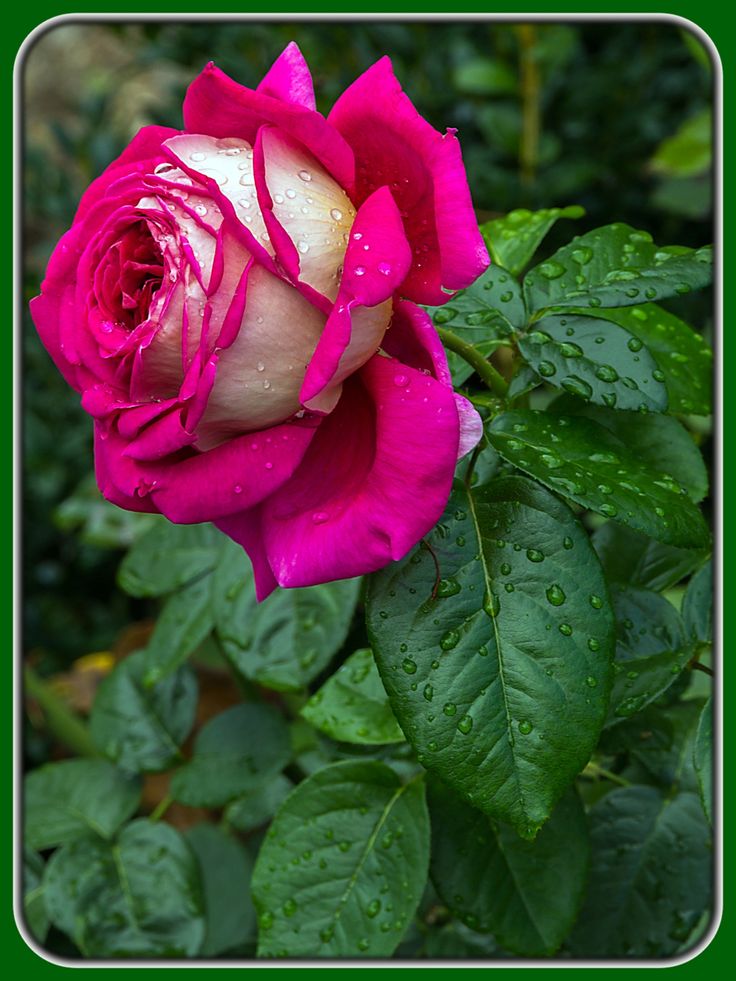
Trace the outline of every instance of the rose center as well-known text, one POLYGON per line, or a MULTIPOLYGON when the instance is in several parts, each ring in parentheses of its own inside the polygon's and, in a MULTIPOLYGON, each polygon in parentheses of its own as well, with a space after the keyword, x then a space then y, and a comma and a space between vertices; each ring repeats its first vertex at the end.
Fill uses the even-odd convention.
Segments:
POLYGON ((95 278, 95 294, 103 321, 131 331, 146 318, 153 297, 160 287, 164 273, 163 256, 145 221, 139 221, 128 227, 107 252, 104 261, 99 265, 95 278))

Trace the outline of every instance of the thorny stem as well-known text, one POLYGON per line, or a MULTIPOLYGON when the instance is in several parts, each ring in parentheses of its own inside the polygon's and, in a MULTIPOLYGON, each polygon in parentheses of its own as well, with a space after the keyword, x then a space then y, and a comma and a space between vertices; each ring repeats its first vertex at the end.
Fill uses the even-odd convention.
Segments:
POLYGON ((475 371, 487 387, 498 396, 504 398, 508 391, 508 383, 486 358, 471 345, 449 330, 442 327, 437 327, 438 334, 444 345, 464 359, 475 371))

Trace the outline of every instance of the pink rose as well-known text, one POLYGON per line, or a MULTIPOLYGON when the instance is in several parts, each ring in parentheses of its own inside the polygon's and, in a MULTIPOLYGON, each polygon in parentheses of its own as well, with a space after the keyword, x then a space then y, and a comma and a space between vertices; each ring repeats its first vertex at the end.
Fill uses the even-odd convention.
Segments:
POLYGON ((452 130, 441 135, 419 116, 383 58, 348 88, 326 119, 316 111, 311 76, 297 46, 290 43, 255 91, 239 86, 211 63, 191 85, 184 100, 184 131, 146 126, 84 194, 73 224, 51 256, 41 295, 32 301, 32 316, 47 350, 94 420, 96 476, 103 495, 125 509, 162 513, 175 523, 211 521, 247 549, 254 565, 259 599, 281 586, 302 586, 367 573, 401 557, 437 522, 449 495, 455 464, 480 438, 480 421, 468 401, 454 394, 443 349, 428 316, 410 300, 437 305, 474 280, 490 262, 475 221, 457 139, 452 130))

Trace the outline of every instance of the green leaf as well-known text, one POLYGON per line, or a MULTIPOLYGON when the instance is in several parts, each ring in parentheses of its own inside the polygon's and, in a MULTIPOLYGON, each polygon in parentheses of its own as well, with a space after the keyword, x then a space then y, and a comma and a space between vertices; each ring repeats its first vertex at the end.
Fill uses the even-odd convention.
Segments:
POLYGON ((238 840, 213 824, 201 823, 186 831, 186 839, 197 860, 204 901, 206 928, 204 940, 198 953, 202 957, 212 957, 233 951, 254 940, 256 933, 256 917, 250 894, 250 883, 254 861, 238 840))
POLYGON ((23 917, 28 930, 35 940, 42 945, 45 940, 49 925, 43 895, 44 890, 42 880, 44 869, 44 862, 40 855, 28 848, 24 848, 23 855, 23 917))
POLYGON ((612 323, 594 317, 566 315, 544 317, 529 334, 519 337, 519 349, 533 369, 549 384, 588 402, 606 406, 639 411, 665 411, 668 403, 664 377, 653 357, 634 335, 612 323))
POLYGON ((701 713, 695 738, 693 750, 693 764, 697 777, 702 807, 711 825, 713 821, 713 733, 714 728, 713 707, 713 700, 711 696, 701 713))
POLYGON ((477 933, 458 921, 451 921, 440 928, 431 930, 427 935, 424 946, 424 955, 430 960, 449 959, 455 960, 484 959, 497 959, 504 956, 498 948, 493 937, 477 933))
POLYGON ((122 768, 136 772, 154 772, 167 769, 180 758, 179 748, 188 736, 194 722, 197 703, 197 684, 195 675, 189 668, 183 667, 151 688, 144 686, 143 679, 149 667, 147 651, 138 651, 122 660, 99 687, 92 709, 90 724, 92 737, 99 748, 122 768))
POLYGON ((612 594, 616 619, 617 645, 608 724, 613 724, 636 713, 662 694, 675 680, 688 661, 691 655, 682 619, 675 608, 663 597, 652 591, 630 587, 615 590, 612 594))
POLYGON ((228 824, 240 831, 250 831, 266 823, 271 819, 293 788, 292 782, 282 774, 278 774, 271 779, 256 787, 246 794, 232 801, 227 807, 225 813, 225 819, 228 824))
POLYGON ((24 832, 26 845, 34 849, 51 848, 92 832, 104 838, 110 838, 116 831, 137 809, 141 790, 140 780, 126 775, 112 764, 102 760, 85 760, 77 759, 47 764, 29 773, 25 778, 24 793, 24 832))
POLYGON ((229 659, 242 675, 264 686, 280 691, 297 691, 302 689, 327 666, 346 638, 357 602, 360 586, 360 579, 344 580, 307 588, 278 590, 261 603, 256 603, 251 566, 241 548, 230 541, 225 547, 213 580, 212 601, 217 634, 229 659))
POLYGON ((337 671, 309 700, 301 711, 301 715, 315 727, 337 741, 362 744, 383 744, 404 741, 404 736, 394 716, 370 649, 361 649, 352 654, 337 671))
POLYGON ((680 126, 675 134, 662 142, 657 149, 650 163, 653 172, 659 175, 674 177, 690 177, 710 169, 712 158, 712 133, 713 125, 711 109, 707 107, 688 119, 680 126))
POLYGON ((613 521, 609 521, 596 530, 591 539, 600 559, 609 582, 645 587, 659 592, 675 585, 701 565, 707 552, 678 548, 663 544, 613 521))
POLYGON ((469 491, 457 484, 443 517, 433 532, 403 560, 372 576, 367 607, 367 626, 381 675, 402 728, 427 769, 436 773, 469 802, 494 817, 511 822, 524 837, 533 837, 574 775, 585 765, 597 740, 607 707, 613 649, 613 621, 602 572, 589 540, 568 507, 538 485, 521 477, 506 477, 469 491))
POLYGON ((176 671, 206 638, 214 626, 211 596, 211 577, 205 577, 189 584, 168 598, 157 620, 146 650, 147 667, 143 680, 144 685, 153 686, 176 671))
POLYGON ((454 88, 459 92, 475 95, 515 94, 518 87, 518 80, 516 74, 502 61, 486 57, 475 57, 464 61, 456 67, 453 73, 454 88))
POLYGON ((693 641, 705 644, 711 643, 713 638, 713 569, 712 562, 708 562, 693 576, 689 583, 683 600, 682 611, 686 629, 688 635, 693 641))
POLYGON ((617 741, 620 737, 620 730, 630 729, 623 742, 631 751, 632 761, 622 773, 633 782, 653 782, 665 792, 671 794, 677 790, 698 793, 698 783, 693 763, 693 750, 699 719, 705 703, 702 699, 689 699, 666 706, 653 705, 620 726, 605 730, 603 735, 617 741), (640 738, 637 744, 632 744, 631 733, 638 730, 640 738))
POLYGON ((670 475, 650 470, 613 434, 593 421, 582 417, 559 416, 533 410, 515 410, 497 416, 486 430, 489 439, 503 457, 552 489, 586 508, 615 519, 667 544, 683 547, 706 547, 709 542, 709 532, 701 513, 670 475))
POLYGON ((654 303, 625 308, 570 311, 614 323, 626 330, 641 342, 653 357, 664 377, 669 399, 669 412, 707 415, 712 412, 713 353, 704 338, 678 317, 654 303))
MULTIPOLYGON (((435 324, 449 329, 463 340, 473 345, 482 354, 487 357, 500 346, 508 343, 508 338, 515 328, 521 329, 526 324, 526 313, 520 285, 511 274, 496 266, 491 266, 471 286, 454 294, 444 306, 426 308, 435 324)), ((455 385, 461 385, 473 372, 473 368, 457 354, 448 350, 448 362, 455 385)))
POLYGON ((166 522, 155 527, 147 534, 139 539, 125 557, 118 571, 118 586, 130 595, 142 597, 159 596, 172 592, 212 570, 217 562, 224 538, 213 526, 207 524, 187 525, 177 525, 166 522))
POLYGON ((712 864, 708 829, 695 794, 684 793, 670 799, 654 788, 639 786, 614 790, 593 807, 590 814, 592 859, 588 895, 569 942, 573 956, 591 958, 625 957, 636 958, 665 957, 674 953, 698 921, 710 897, 712 864))
POLYGON ((66 533, 74 532, 81 542, 100 548, 130 548, 141 535, 149 532, 160 522, 166 521, 163 517, 152 514, 126 511, 103 498, 99 490, 94 473, 89 473, 77 486, 73 492, 54 510, 53 519, 56 526, 66 533))
POLYGON ((543 380, 529 365, 520 360, 517 368, 509 384, 507 395, 509 402, 517 399, 531 391, 540 385, 543 380))
POLYGON ((281 771, 290 759, 291 752, 287 727, 282 717, 273 708, 258 704, 242 704, 233 707, 212 718, 200 731, 196 737, 192 760, 174 773, 171 783, 171 794, 179 802, 189 806, 202 807, 218 807, 252 789, 265 780, 281 771))
POLYGON ((497 825, 479 811, 462 803, 438 782, 430 784, 429 797, 432 832, 431 875, 439 894, 455 916, 474 929, 492 933, 503 947, 517 954, 531 957, 551 954, 558 948, 572 926, 584 896, 589 856, 588 832, 585 813, 575 790, 567 791, 534 841, 523 841, 507 825, 497 825))
POLYGON ((184 840, 173 827, 140 819, 126 826, 115 843, 87 837, 67 844, 53 855, 47 865, 44 880, 45 902, 51 922, 71 937, 86 957, 122 958, 143 957, 194 957, 200 949, 205 929, 196 863, 184 840))
POLYGON ((553 225, 559 218, 578 219, 584 215, 584 209, 576 205, 563 208, 553 208, 532 212, 525 209, 517 209, 502 217, 488 222, 481 226, 481 231, 489 249, 493 262, 517 276, 522 272, 553 225))
POLYGON ((524 294, 529 311, 537 311, 548 307, 568 305, 599 307, 629 306, 651 300, 659 300, 708 286, 712 278, 712 251, 710 246, 695 250, 677 246, 657 247, 649 234, 619 222, 599 228, 577 237, 527 274, 524 283, 524 294))
POLYGON ((416 780, 403 785, 394 772, 383 763, 345 761, 323 768, 300 784, 281 807, 261 848, 253 876, 252 894, 259 916, 259 956, 320 957, 388 957, 398 945, 418 905, 426 882, 429 853, 429 825, 422 783, 416 780))
POLYGON ((593 420, 610 431, 644 464, 652 470, 669 473, 686 488, 694 503, 700 502, 708 493, 708 474, 701 454, 690 433, 674 417, 657 414, 642 415, 638 413, 611 410, 598 406, 586 405, 571 397, 562 396, 549 407, 549 411, 569 415, 582 415, 593 420))

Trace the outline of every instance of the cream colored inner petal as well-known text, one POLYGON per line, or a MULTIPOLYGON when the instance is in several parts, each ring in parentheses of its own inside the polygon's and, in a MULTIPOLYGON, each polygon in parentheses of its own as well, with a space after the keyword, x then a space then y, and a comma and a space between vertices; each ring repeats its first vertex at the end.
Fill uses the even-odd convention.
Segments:
POLYGON ((275 255, 258 204, 253 173, 253 150, 248 142, 235 138, 220 139, 198 134, 186 134, 168 139, 165 144, 179 159, 186 166, 215 181, 221 191, 233 205, 237 217, 249 230, 270 255, 275 255))
POLYGON ((267 186, 273 203, 273 213, 297 248, 300 264, 300 279, 334 301, 337 295, 349 233, 355 218, 355 209, 344 191, 311 154, 298 144, 273 130, 265 130, 263 137, 263 144, 267 186))
POLYGON ((245 313, 239 333, 231 346, 220 352, 216 378, 204 415, 197 429, 197 449, 206 450, 236 435, 265 428, 288 419, 300 410, 299 393, 307 367, 325 325, 325 317, 292 287, 258 266, 254 266, 249 275, 245 313))
POLYGON ((342 381, 361 367, 379 350, 381 342, 390 323, 392 312, 392 300, 390 299, 372 308, 356 306, 352 311, 351 326, 351 339, 341 357, 335 374, 327 387, 306 403, 310 409, 322 412, 330 412, 339 398, 342 381))

